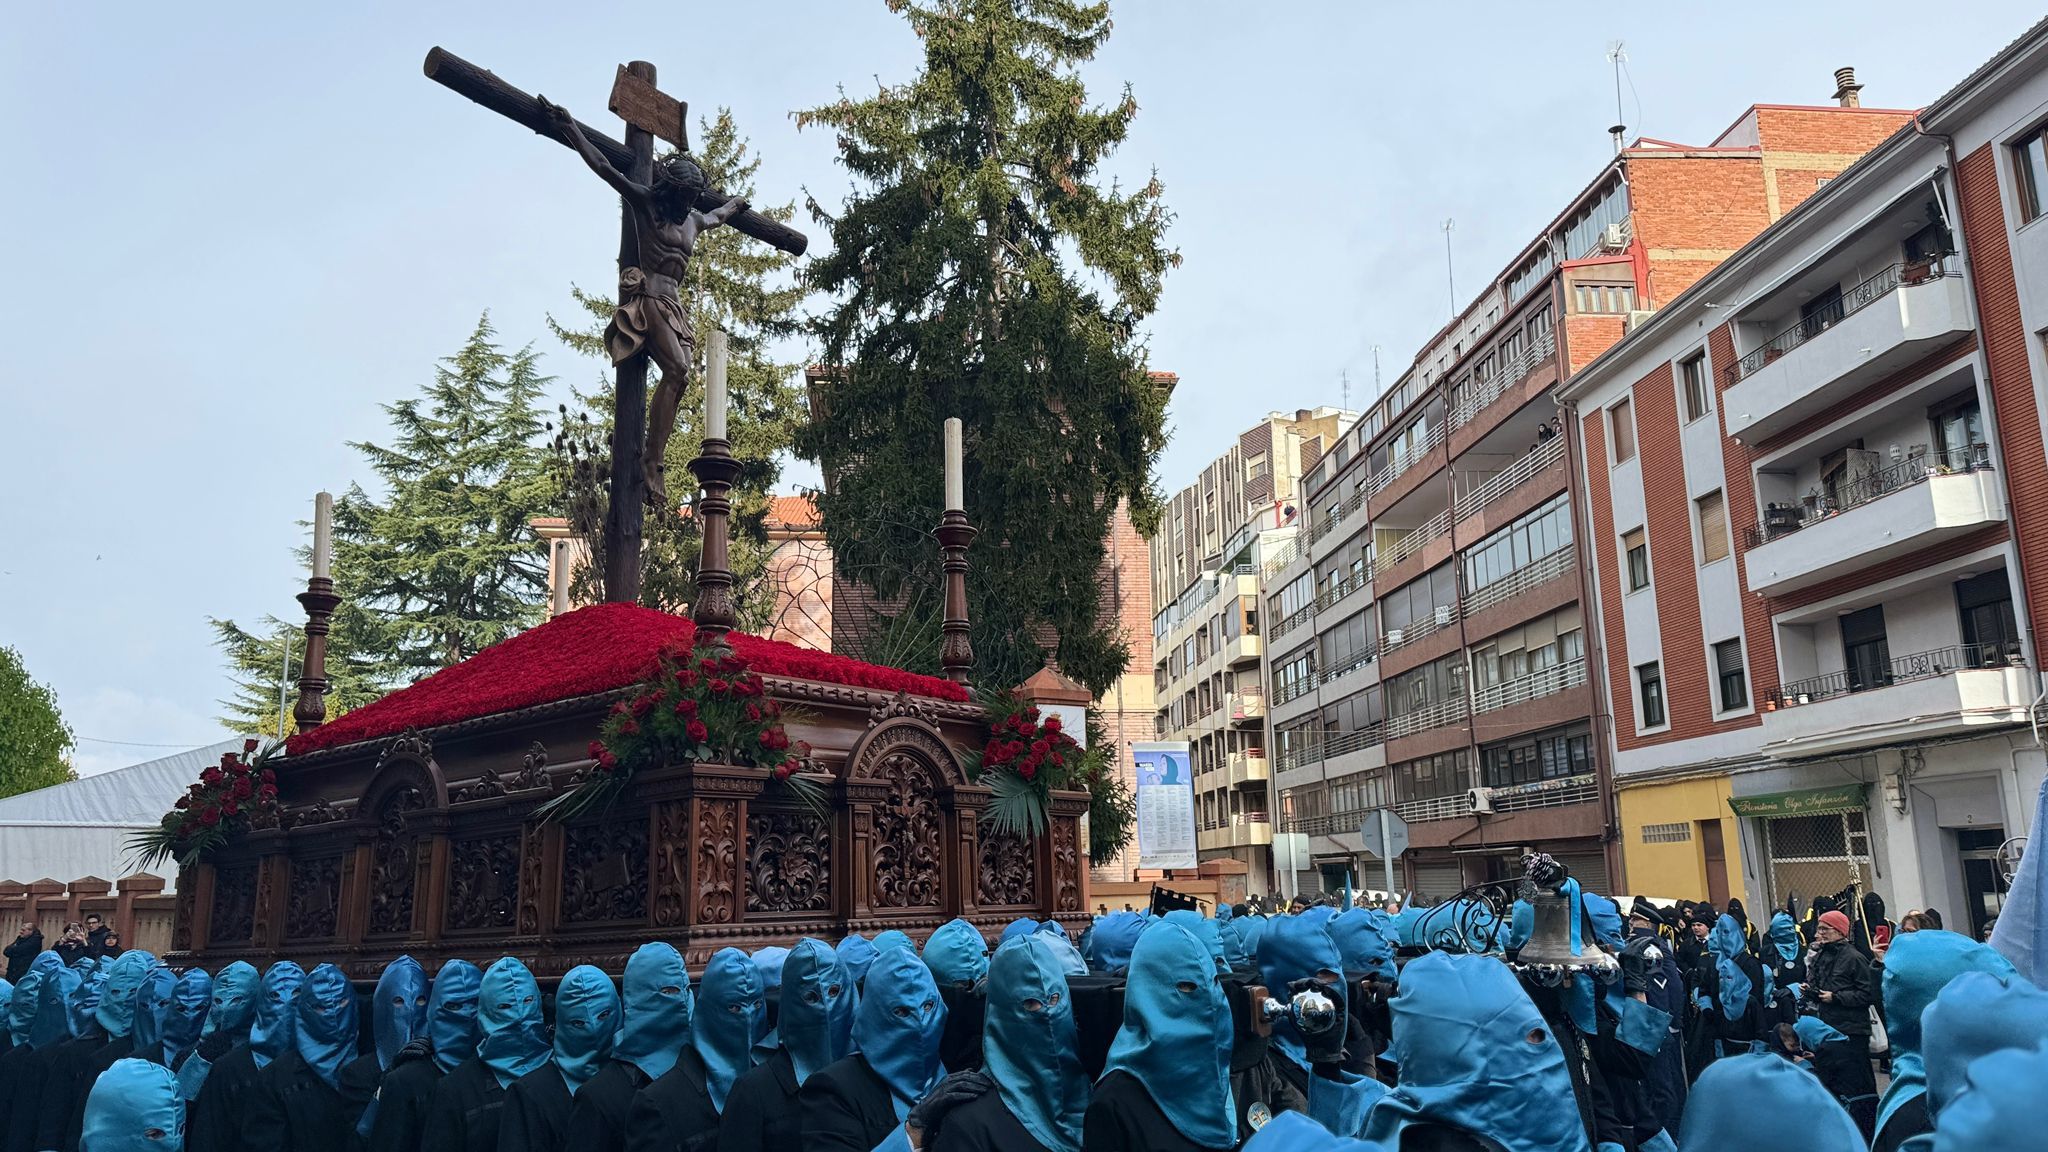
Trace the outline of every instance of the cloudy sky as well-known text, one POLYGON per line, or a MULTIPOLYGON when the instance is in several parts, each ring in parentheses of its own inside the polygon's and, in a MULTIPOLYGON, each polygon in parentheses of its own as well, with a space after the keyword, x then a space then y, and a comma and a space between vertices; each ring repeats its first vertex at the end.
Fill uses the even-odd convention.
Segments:
MULTIPOLYGON (((615 202, 572 156, 423 79, 420 60, 437 43, 600 124, 614 66, 630 58, 654 60, 664 88, 704 111, 725 103, 763 154, 762 200, 839 199, 846 188, 826 134, 796 131, 789 112, 912 74, 919 44, 879 0, 634 3, 120 3, 31 5, 15 13, 0 52, 0 98, 18 111, 0 184, 1 268, 0 634, 57 693, 91 772, 216 739, 224 676, 205 618, 290 614, 303 579, 290 558, 314 491, 368 479, 348 441, 383 437, 381 403, 412 393, 487 309, 506 344, 533 343, 563 383, 591 384, 596 365, 559 350, 543 325, 574 283, 608 288, 616 246, 615 202)), ((1160 172, 1184 259, 1150 328, 1153 366, 1182 374, 1161 481, 1176 488, 1264 410, 1331 404, 1370 396, 1376 343, 1389 381, 1448 313, 1441 222, 1453 217, 1457 284, 1476 288, 1587 182, 1607 154, 1616 101, 1608 45, 1628 45, 1621 111, 1632 132, 1703 144, 1753 102, 1826 102, 1837 65, 1857 65, 1869 105, 1924 105, 2025 28, 2039 12, 2012 0, 1929 7, 1923 3, 1570 6, 1472 0, 1430 4, 1124 0, 1108 47, 1086 74, 1104 100, 1130 82, 1143 111, 1113 170, 1131 181, 1160 172)))

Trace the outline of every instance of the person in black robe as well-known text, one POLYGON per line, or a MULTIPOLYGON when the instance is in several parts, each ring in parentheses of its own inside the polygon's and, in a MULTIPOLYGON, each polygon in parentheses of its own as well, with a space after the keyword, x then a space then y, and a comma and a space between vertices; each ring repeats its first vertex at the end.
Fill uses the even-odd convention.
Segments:
POLYGON ((690 1024, 689 977, 681 954, 667 942, 652 942, 639 947, 625 965, 622 1024, 609 1060, 575 1095, 565 1142, 566 1152, 624 1152, 626 1129, 634 1095, 674 1067, 686 1043, 690 1024))
POLYGON ((1181 925, 1161 923, 1140 935, 1130 955, 1122 1025, 1084 1115, 1083 1146, 1090 1152, 1215 1152, 1237 1147, 1238 1119, 1232 1114, 1230 1085, 1233 1020, 1208 947, 1181 925))
POLYGON ((629 1114, 626 1145, 628 1152, 693 1152, 716 1147, 723 1110, 739 1077, 754 1066, 756 1051, 766 1032, 765 988, 755 961, 739 948, 725 948, 714 954, 702 978, 691 1025, 688 1048, 673 1068, 635 1095, 629 1114))
POLYGON ((435 1089, 448 1074, 476 1057, 479 1043, 478 1008, 482 972, 474 963, 458 959, 445 962, 431 984, 424 1035, 415 1037, 396 1053, 378 1088, 377 1093, 356 1127, 371 1152, 418 1152, 427 1110, 435 1089))
POLYGON ((262 1069, 244 1100, 242 1146, 255 1152, 353 1152, 359 1145, 356 1130, 357 1111, 342 1092, 342 1071, 358 1057, 359 1034, 356 992, 338 967, 322 963, 311 972, 295 996, 293 1045, 262 1069))
POLYGON ((558 988, 555 1003, 552 1058, 513 1083, 507 1090, 499 1141, 501 1152, 561 1152, 576 1096, 594 1078, 611 1052, 619 1024, 619 996, 609 976, 595 966, 581 965, 566 973, 558 988))
POLYGON ((809 1075, 798 1090, 803 1152, 870 1152, 902 1124, 911 1109, 944 1074, 939 1052, 945 1029, 945 1009, 931 972, 912 950, 890 947, 877 956, 869 969, 855 1016, 852 1039, 857 1051, 809 1075))
POLYGON ((95 1081, 119 1059, 139 1057, 162 1064, 162 1027, 176 983, 176 976, 147 952, 131 951, 116 960, 103 993, 98 1016, 111 1038, 79 1068, 79 1084, 60 1148, 61 1152, 77 1152, 84 1125, 86 1100, 95 1081), (113 1002, 130 983, 135 965, 142 968, 133 991, 127 995, 128 1010, 123 1014, 113 1002), (143 958, 131 967, 129 957, 143 958))
POLYGON ((11 1015, 11 1027, 25 1007, 29 1024, 16 1032, 20 1039, 0 1089, 7 1094, 8 1107, 0 1122, 0 1148, 7 1152, 33 1152, 40 1091, 55 1047, 71 1037, 69 995, 82 978, 77 972, 64 966, 55 952, 47 952, 38 957, 16 992, 18 1006, 11 1015))
MULTIPOLYGON (((37 1097, 39 1114, 35 1123, 32 1145, 33 1152, 62 1150, 67 1132, 73 1132, 74 1107, 91 1087, 87 1072, 95 1054, 112 1039, 99 1011, 107 989, 107 976, 88 961, 79 966, 83 979, 68 999, 67 1010, 71 1018, 73 1038, 58 1045, 52 1050, 37 1097)), ((133 986, 124 980, 129 1008, 133 1007, 133 986)))
POLYGON ((516 959, 500 958, 485 972, 481 983, 478 1012, 481 1037, 477 1056, 459 1066, 437 1084, 426 1111, 420 1143, 421 1152, 497 1152, 506 1089, 520 1077, 543 1065, 550 1053, 537 982, 529 970, 516 959))
POLYGON ((925 1152, 1081 1152, 1084 1120, 1090 1089, 1082 1068, 1073 1005, 1067 993, 1065 973, 1050 938, 1035 932, 1015 935, 999 948, 989 965, 982 1048, 987 1072, 977 1078, 988 1086, 973 1099, 935 1117, 930 1100, 912 1111, 909 1122, 922 1132, 925 1152))
POLYGON ((244 1143, 242 1132, 245 1104, 263 1069, 292 1048, 296 1017, 294 1000, 306 973, 294 962, 282 961, 272 964, 261 977, 248 1038, 212 1062, 187 1114, 186 1152, 273 1152, 244 1143))
POLYGON ((814 1073, 851 1053, 856 994, 854 982, 840 953, 821 940, 806 938, 790 951, 783 961, 777 1047, 761 1064, 741 1075, 733 1086, 720 1117, 717 1152, 779 1152, 800 1147, 802 1134, 798 1096, 801 1085, 814 1073))
POLYGON ((405 1047, 422 1033, 427 1015, 430 987, 423 966, 406 954, 385 966, 371 996, 371 1045, 342 1069, 338 1086, 344 1102, 347 1126, 359 1136, 368 1135, 362 1120, 384 1077, 405 1047))
POLYGON ((1646 1070, 1644 1087, 1649 1107, 1665 1131, 1675 1138, 1687 1096, 1683 1023, 1688 1005, 1688 993, 1666 939, 1660 931, 1663 913, 1649 902, 1637 897, 1629 913, 1630 945, 1646 939, 1663 953, 1642 989, 1645 1002, 1669 1016, 1665 1038, 1646 1070))

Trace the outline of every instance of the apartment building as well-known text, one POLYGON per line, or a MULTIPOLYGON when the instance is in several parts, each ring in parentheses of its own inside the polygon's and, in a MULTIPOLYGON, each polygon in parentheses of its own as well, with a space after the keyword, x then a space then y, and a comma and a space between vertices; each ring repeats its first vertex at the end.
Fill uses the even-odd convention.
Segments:
POLYGON ((1284 829, 1306 835, 1311 865, 1290 880, 1307 891, 1381 876, 1356 832, 1368 812, 1390 806, 1410 825, 1401 883, 1436 900, 1474 882, 1511 876, 1528 848, 1553 852, 1594 889, 1606 890, 1620 866, 1604 716, 1591 676, 1584 604, 1590 588, 1575 490, 1576 438, 1556 410, 1556 386, 1900 126, 1909 114, 1860 108, 1851 77, 1831 107, 1753 106, 1703 148, 1643 138, 1622 149, 1414 360, 1411 367, 1306 476, 1303 543, 1268 574, 1266 641, 1274 769, 1284 829))
POLYGON ((1272 800, 1266 745, 1260 574, 1264 560, 1291 534, 1300 517, 1300 479, 1351 424, 1353 415, 1333 408, 1271 415, 1241 434, 1234 446, 1203 469, 1196 481, 1174 495, 1150 547, 1152 602, 1165 605, 1154 618, 1152 640, 1156 739, 1190 742, 1195 776, 1198 855, 1202 862, 1227 859, 1245 863, 1251 892, 1269 892, 1272 800))
POLYGON ((2002 902, 2000 846, 2022 834, 2045 769, 2032 717, 2042 697, 2034 621, 2048 608, 2048 457, 2044 457, 2043 332, 2048 315, 2048 22, 2014 43, 1568 382, 1563 396, 1581 433, 1614 763, 1631 889, 1670 897, 1744 897, 1767 906, 1856 884, 1898 909, 1935 906, 1953 929, 1977 936, 2002 902))

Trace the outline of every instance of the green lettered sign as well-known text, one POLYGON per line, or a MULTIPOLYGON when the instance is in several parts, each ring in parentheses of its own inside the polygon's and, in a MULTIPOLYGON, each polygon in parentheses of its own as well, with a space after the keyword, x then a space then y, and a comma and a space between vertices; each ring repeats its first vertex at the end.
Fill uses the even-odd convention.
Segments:
POLYGON ((1736 815, 1747 817, 1775 817, 1809 815, 1865 808, 1867 785, 1861 782, 1843 785, 1745 797, 1731 797, 1729 802, 1736 815))

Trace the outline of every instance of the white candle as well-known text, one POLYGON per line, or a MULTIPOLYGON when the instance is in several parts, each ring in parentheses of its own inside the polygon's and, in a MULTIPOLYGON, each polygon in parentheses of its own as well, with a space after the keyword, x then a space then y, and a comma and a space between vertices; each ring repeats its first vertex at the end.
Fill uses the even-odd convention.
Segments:
POLYGON ((964 511, 964 488, 962 470, 962 421, 957 418, 948 418, 944 423, 944 487, 945 509, 949 511, 964 511))
POLYGON ((728 351, 727 334, 722 329, 714 328, 710 334, 707 358, 704 435, 707 439, 724 440, 727 436, 727 367, 728 351))
POLYGON ((312 558, 312 577, 317 578, 330 578, 333 518, 333 498, 330 493, 323 491, 316 494, 315 505, 314 538, 312 558))

